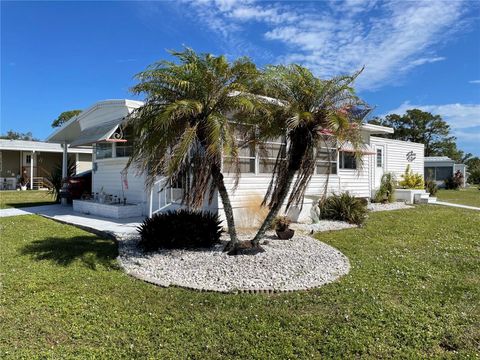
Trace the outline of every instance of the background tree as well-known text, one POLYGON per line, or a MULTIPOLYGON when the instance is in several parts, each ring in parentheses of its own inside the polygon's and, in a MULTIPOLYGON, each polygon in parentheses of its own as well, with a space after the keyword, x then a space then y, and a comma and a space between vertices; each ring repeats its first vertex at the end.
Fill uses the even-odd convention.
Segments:
POLYGON ((341 143, 349 141, 356 150, 357 159, 361 162, 360 150, 363 144, 360 132, 360 126, 363 118, 367 113, 365 103, 356 96, 351 85, 359 73, 349 76, 336 77, 330 80, 322 80, 317 78, 306 68, 296 65, 288 66, 271 66, 267 68, 263 76, 265 94, 279 100, 271 103, 276 109, 272 113, 272 125, 266 128, 266 132, 269 137, 271 133, 286 134, 289 144, 286 154, 286 158, 282 158, 282 150, 278 155, 264 203, 268 205, 270 210, 266 218, 252 241, 253 247, 259 247, 259 242, 286 201, 286 211, 293 204, 297 205, 302 204, 306 189, 315 170, 318 150, 325 146, 326 139, 331 137, 341 143), (297 178, 293 181, 296 174, 297 178))
POLYGON ((447 156, 457 162, 464 162, 469 156, 456 147, 456 138, 450 134, 450 127, 446 121, 444 121, 440 115, 436 115, 417 109, 409 109, 404 115, 392 114, 388 115, 384 118, 375 117, 369 121, 369 123, 391 127, 395 130, 393 134, 383 135, 386 137, 399 140, 416 142, 425 144, 425 156, 447 156))
POLYGON ((434 144, 431 156, 446 156, 453 160, 457 163, 464 163, 473 155, 470 153, 465 154, 462 150, 458 149, 456 142, 456 138, 452 136, 444 140, 434 144))
POLYGON ((40 141, 36 138, 34 138, 31 132, 23 133, 17 132, 12 130, 8 130, 6 134, 2 135, 0 135, 0 139, 17 140, 37 141, 40 141))
POLYGON ((72 110, 63 112, 54 120, 53 121, 51 125, 52 127, 53 128, 62 126, 63 124, 75 116, 81 113, 83 111, 81 110, 75 109, 77 110, 72 110))
POLYGON ((469 173, 468 179, 467 179, 469 183, 474 184, 480 184, 480 158, 478 157, 474 157, 469 159, 466 161, 467 168, 467 172, 469 173))
POLYGON ((234 133, 234 129, 227 116, 237 112, 246 114, 255 112, 257 107, 262 105, 253 96, 248 95, 249 85, 258 75, 256 67, 248 58, 241 58, 230 64, 223 55, 218 57, 208 54, 196 54, 192 49, 187 49, 182 52, 170 52, 179 62, 161 61, 151 66, 145 71, 137 75, 139 83, 131 89, 136 94, 146 94, 145 104, 133 113, 129 122, 133 127, 134 136, 133 153, 129 160, 127 167, 134 166, 147 177, 147 186, 151 186, 159 174, 165 176, 168 182, 174 182, 183 174, 189 174, 189 180, 183 184, 184 194, 183 203, 190 207, 199 208, 203 206, 206 198, 211 202, 215 189, 219 191, 227 222, 231 241, 226 249, 232 248, 238 242, 232 208, 221 170, 222 154, 229 158, 233 172, 239 177, 238 145, 234 133))

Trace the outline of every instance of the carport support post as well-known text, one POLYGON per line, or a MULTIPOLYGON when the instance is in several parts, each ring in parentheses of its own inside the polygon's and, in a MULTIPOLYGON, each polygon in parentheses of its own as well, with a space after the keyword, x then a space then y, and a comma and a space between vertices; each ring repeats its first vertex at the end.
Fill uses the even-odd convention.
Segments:
POLYGON ((33 174, 34 176, 34 162, 35 150, 33 150, 31 154, 30 165, 30 190, 33 190, 33 185, 34 179, 33 174))
MULTIPOLYGON (((63 185, 63 180, 67 178, 68 174, 67 175, 68 159, 68 146, 66 140, 63 144, 63 149, 62 168, 62 183, 63 185)), ((61 204, 63 205, 67 205, 67 198, 62 198, 61 200, 61 204)))

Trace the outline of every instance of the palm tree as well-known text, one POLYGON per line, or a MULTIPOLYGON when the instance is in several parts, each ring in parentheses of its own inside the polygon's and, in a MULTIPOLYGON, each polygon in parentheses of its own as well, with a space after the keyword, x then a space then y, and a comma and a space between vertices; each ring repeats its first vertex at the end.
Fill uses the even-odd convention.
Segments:
POLYGON ((222 56, 214 56, 210 54, 197 54, 191 49, 187 48, 180 52, 170 52, 178 61, 161 61, 150 66, 146 71, 139 73, 136 77, 140 82, 131 89, 134 94, 146 94, 145 104, 131 114, 129 123, 133 128, 134 141, 132 154, 126 167, 134 165, 140 173, 146 175, 147 187, 151 187, 158 175, 166 176, 166 183, 173 183, 185 174, 189 174, 189 181, 183 184, 184 193, 182 202, 189 207, 196 208, 202 207, 207 199, 211 202, 216 190, 219 192, 226 217, 230 239, 227 250, 232 248, 238 242, 231 203, 224 183, 222 171, 222 154, 229 157, 238 182, 240 172, 238 158, 238 145, 234 135, 234 127, 227 117, 237 113, 246 114, 255 112, 259 102, 252 96, 248 94, 249 85, 254 81, 258 74, 256 67, 248 58, 242 58, 230 63, 222 56))
MULTIPOLYGON (((350 76, 336 77, 330 80, 322 80, 316 77, 307 69, 298 65, 280 66, 268 66, 263 75, 264 88, 268 90, 268 95, 278 100, 269 104, 276 108, 271 111, 270 121, 263 120, 264 137, 277 136, 282 132, 286 133, 289 145, 284 156, 279 152, 267 193, 264 199, 264 205, 268 204, 269 212, 252 242, 253 247, 259 247, 259 242, 287 199, 286 210, 291 206, 302 204, 307 186, 314 172, 318 153, 325 144, 334 140, 337 145, 349 141, 355 150, 356 159, 361 165, 361 150, 363 143, 360 131, 360 125, 369 110, 365 103, 356 96, 351 85, 362 70, 350 76)), ((327 188, 323 191, 325 198, 327 188)))

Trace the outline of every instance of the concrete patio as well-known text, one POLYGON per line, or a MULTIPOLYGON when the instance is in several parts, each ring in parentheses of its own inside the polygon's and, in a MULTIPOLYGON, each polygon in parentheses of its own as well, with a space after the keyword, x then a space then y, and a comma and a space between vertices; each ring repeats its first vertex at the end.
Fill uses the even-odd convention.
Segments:
POLYGON ((135 234, 137 233, 136 227, 143 221, 144 217, 139 217, 120 219, 114 219, 74 212, 72 206, 63 206, 59 204, 49 205, 31 207, 0 209, 0 217, 5 217, 36 214, 64 223, 71 224, 93 232, 100 232, 122 237, 135 234))

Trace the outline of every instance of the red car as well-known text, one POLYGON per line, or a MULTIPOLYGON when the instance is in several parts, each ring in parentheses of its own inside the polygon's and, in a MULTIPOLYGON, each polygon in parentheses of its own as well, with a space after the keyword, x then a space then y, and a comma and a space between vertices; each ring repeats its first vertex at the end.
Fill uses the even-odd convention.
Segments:
POLYGON ((66 198, 69 200, 76 199, 80 199, 84 194, 90 195, 92 188, 92 171, 90 170, 75 175, 70 177, 64 182, 62 187, 59 193, 61 198, 66 198))

